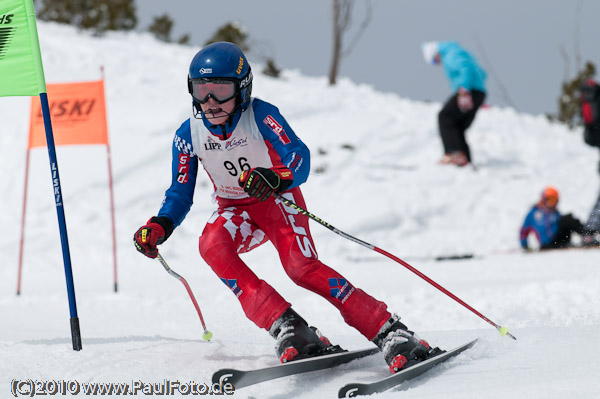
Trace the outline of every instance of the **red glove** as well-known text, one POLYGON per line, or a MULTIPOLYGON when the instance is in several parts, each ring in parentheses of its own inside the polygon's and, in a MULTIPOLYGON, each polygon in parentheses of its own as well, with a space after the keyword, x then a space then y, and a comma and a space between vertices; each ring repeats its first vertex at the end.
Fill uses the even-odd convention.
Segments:
POLYGON ((470 92, 467 90, 461 87, 458 91, 457 100, 457 104, 459 109, 464 113, 468 112, 469 111, 473 108, 473 100, 470 92))
POLYGON ((271 169, 260 167, 249 170, 244 170, 240 176, 238 183, 246 193, 263 201, 270 197, 273 192, 280 193, 285 191, 293 182, 292 172, 286 168, 277 168, 271 169))
POLYGON ((170 219, 163 217, 152 217, 145 226, 140 227, 134 235, 134 244, 137 250, 144 255, 150 258, 156 258, 158 255, 157 245, 162 244, 171 234, 174 229, 174 226, 170 219))

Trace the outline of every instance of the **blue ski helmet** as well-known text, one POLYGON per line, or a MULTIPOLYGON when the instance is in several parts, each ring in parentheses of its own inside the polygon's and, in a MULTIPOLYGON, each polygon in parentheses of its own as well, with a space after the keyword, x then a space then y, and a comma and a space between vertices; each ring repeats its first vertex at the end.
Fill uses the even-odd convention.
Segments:
MULTIPOLYGON (((235 44, 228 42, 217 42, 206 46, 195 55, 189 67, 188 84, 189 93, 193 96, 193 82, 201 80, 222 80, 234 82, 236 95, 236 105, 240 107, 243 112, 248 106, 250 101, 252 86, 252 75, 251 68, 246 57, 240 48, 235 44)), ((194 104, 200 112, 199 102, 194 98, 194 104)))

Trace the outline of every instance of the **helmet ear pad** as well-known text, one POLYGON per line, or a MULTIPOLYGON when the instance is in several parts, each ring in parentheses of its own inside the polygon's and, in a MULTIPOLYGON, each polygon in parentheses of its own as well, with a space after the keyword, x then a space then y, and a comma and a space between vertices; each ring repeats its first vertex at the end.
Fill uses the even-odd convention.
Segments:
POLYGON ((243 89, 239 90, 239 106, 240 106, 244 109, 248 106, 251 98, 252 86, 252 82, 251 82, 243 89))

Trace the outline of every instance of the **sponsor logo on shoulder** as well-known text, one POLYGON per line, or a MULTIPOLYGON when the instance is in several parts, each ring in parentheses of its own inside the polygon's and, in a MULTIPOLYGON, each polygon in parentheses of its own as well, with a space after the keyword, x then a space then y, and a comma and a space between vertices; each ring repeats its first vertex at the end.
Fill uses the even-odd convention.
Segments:
POLYGON ((178 170, 177 181, 182 184, 186 184, 188 182, 189 176, 189 167, 190 155, 181 153, 179 155, 179 161, 178 170))
POLYGON ((281 125, 270 115, 268 115, 264 120, 263 122, 276 134, 281 142, 285 145, 290 143, 291 142, 285 131, 281 125))

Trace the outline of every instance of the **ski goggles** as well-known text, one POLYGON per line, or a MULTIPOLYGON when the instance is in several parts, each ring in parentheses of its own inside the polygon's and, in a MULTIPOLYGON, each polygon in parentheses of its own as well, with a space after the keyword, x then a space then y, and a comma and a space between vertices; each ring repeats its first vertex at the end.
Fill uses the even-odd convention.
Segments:
POLYGON ((217 102, 221 104, 233 99, 236 95, 236 86, 234 82, 229 80, 210 79, 200 78, 200 79, 191 79, 191 93, 194 99, 201 104, 205 104, 211 97, 217 102))

